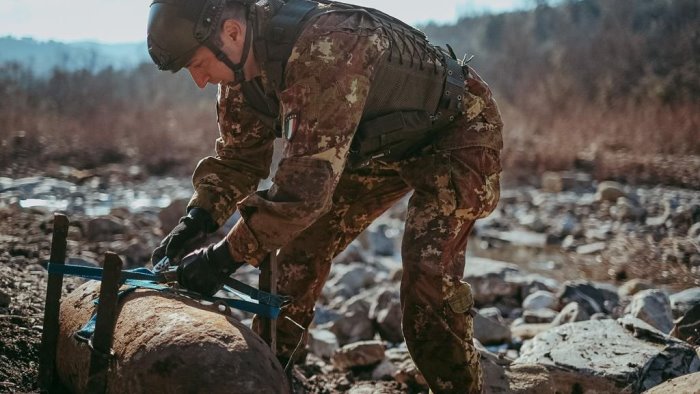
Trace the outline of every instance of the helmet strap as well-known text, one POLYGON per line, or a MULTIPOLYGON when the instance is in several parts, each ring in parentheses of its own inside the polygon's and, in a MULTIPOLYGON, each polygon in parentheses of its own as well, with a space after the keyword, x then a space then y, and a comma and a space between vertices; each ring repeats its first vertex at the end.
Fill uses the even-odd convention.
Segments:
POLYGON ((246 79, 245 77, 244 66, 247 60, 251 45, 251 33, 250 35, 251 25, 246 26, 246 31, 242 51, 243 51, 239 63, 235 63, 214 43, 212 38, 207 39, 203 44, 214 53, 217 59, 227 65, 233 72, 236 80, 243 83, 246 79))

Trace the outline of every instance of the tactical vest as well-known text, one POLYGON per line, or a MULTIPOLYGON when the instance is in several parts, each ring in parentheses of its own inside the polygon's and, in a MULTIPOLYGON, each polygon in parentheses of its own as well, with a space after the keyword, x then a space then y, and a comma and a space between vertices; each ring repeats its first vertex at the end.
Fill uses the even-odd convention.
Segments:
POLYGON ((362 167, 372 160, 393 161, 405 158, 424 146, 436 132, 448 126, 454 119, 462 114, 462 98, 466 68, 460 65, 450 47, 449 52, 430 43, 422 32, 380 11, 374 9, 325 0, 289 0, 285 2, 278 0, 267 0, 256 4, 252 18, 255 30, 254 47, 256 59, 264 70, 268 80, 267 90, 261 87, 255 92, 244 92, 247 102, 258 112, 258 116, 280 134, 279 115, 279 105, 275 97, 284 89, 284 69, 298 36, 305 26, 320 16, 330 13, 362 13, 381 27, 389 40, 390 46, 378 63, 373 82, 370 88, 361 120, 351 146, 349 161, 350 167, 362 167), (330 7, 317 8, 320 2, 330 7))

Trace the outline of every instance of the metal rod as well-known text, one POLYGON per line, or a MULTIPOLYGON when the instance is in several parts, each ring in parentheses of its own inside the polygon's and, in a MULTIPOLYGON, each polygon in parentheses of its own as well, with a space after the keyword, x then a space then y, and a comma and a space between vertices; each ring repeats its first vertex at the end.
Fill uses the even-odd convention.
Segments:
POLYGON ((92 348, 87 389, 87 393, 104 393, 106 389, 108 371, 112 355, 111 350, 118 309, 118 292, 121 282, 121 275, 122 261, 115 253, 106 253, 96 318, 95 329, 91 342, 92 348))
MULTIPOLYGON (((273 250, 270 254, 270 259, 269 263, 270 267, 270 294, 277 295, 277 281, 278 277, 277 264, 277 250, 273 250)), ((277 332, 276 327, 277 319, 269 319, 270 340, 270 344, 273 354, 277 356, 277 332)))
MULTIPOLYGON (((52 392, 54 383, 59 325, 60 300, 62 292, 63 274, 59 273, 48 274, 42 334, 39 370, 39 388, 42 393, 52 392)), ((67 240, 69 221, 65 215, 56 213, 54 217, 50 257, 50 264, 64 264, 66 257, 67 240)))
MULTIPOLYGON (((271 294, 276 294, 277 290, 277 249, 269 254, 260 266, 261 272, 259 278, 259 286, 260 290, 265 291, 271 294)), ((261 337, 271 348, 276 356, 276 319, 272 319, 261 317, 261 337)))

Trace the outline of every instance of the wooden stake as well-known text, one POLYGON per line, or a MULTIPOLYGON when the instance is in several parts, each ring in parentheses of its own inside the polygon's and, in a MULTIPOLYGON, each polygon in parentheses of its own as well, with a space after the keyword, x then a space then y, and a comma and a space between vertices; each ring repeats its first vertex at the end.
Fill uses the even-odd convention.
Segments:
MULTIPOLYGON (((39 388, 42 393, 52 392, 54 383, 59 325, 60 300, 62 292, 63 273, 50 273, 48 277, 40 354, 39 375, 39 388)), ((64 214, 54 214, 52 239, 51 243, 50 264, 65 264, 69 221, 64 214)))
POLYGON ((118 293, 121 282, 121 275, 122 261, 115 253, 106 253, 99 299, 94 333, 91 342, 92 348, 87 389, 87 393, 104 393, 106 389, 108 371, 112 356, 111 350, 117 315, 118 303, 118 293))

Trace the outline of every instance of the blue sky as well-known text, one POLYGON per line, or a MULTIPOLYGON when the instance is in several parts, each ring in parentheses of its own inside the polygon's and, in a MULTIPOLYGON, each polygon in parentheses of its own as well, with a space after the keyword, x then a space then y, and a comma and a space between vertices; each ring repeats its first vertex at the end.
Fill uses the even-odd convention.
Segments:
MULTIPOLYGON (((150 0, 0 0, 0 36, 30 37, 41 40, 77 41, 122 42, 136 42, 144 40, 144 33, 150 0)), ((377 8, 412 24, 434 21, 444 23, 454 22, 458 16, 467 13, 497 12, 520 8, 533 2, 530 0, 345 0, 348 2, 377 8)))

